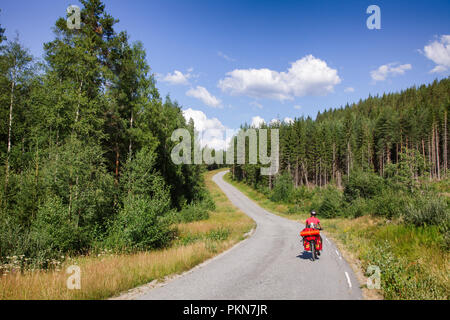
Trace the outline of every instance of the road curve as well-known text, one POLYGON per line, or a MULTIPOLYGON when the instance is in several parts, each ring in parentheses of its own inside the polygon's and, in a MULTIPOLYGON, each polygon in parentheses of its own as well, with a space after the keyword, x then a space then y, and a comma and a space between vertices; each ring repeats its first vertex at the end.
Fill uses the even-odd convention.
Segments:
POLYGON ((269 300, 278 299, 286 300, 295 299, 362 299, 362 293, 352 270, 341 256, 336 247, 329 239, 324 238, 323 250, 319 260, 311 261, 309 253, 304 252, 298 232, 304 227, 298 223, 273 214, 261 208, 233 186, 223 180, 223 175, 227 172, 220 172, 213 177, 213 181, 219 186, 231 201, 235 205, 255 221, 257 225, 255 232, 249 239, 245 240, 227 252, 199 268, 160 287, 153 288, 135 298, 140 300, 155 299, 194 300, 265 299, 269 300))

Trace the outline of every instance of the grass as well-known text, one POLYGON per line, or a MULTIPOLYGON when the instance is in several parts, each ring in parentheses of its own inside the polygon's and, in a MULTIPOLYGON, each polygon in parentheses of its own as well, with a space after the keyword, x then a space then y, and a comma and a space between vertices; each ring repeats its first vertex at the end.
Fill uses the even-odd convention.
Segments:
POLYGON ((62 300, 79 299, 104 299, 115 296, 125 291, 150 282, 154 280, 161 280, 168 276, 181 273, 228 249, 244 238, 244 234, 251 230, 254 226, 254 222, 247 216, 234 206, 211 179, 219 170, 205 173, 205 183, 216 205, 216 210, 212 211, 208 220, 194 222, 176 225, 179 230, 178 237, 171 247, 166 249, 130 254, 112 254, 107 252, 97 255, 80 256, 67 259, 57 269, 48 271, 38 270, 34 271, 12 272, 5 276, 0 276, 0 300, 33 300, 38 299, 49 300, 58 299, 62 300), (65 271, 69 265, 78 265, 81 270, 81 290, 67 290, 66 282, 69 276, 65 271))
MULTIPOLYGON (((363 293, 366 299, 377 299, 381 297, 385 299, 437 299, 448 300, 450 288, 449 276, 450 272, 450 253, 443 246, 443 237, 436 227, 417 227, 404 225, 399 221, 366 215, 355 219, 341 218, 328 219, 319 217, 328 236, 334 240, 344 257, 351 265, 362 285, 363 293), (381 290, 367 289, 364 284, 369 275, 365 273, 369 265, 377 265, 381 271, 381 290)), ((289 219, 304 222, 309 215, 304 209, 294 214, 288 214, 289 210, 294 205, 288 204, 278 204, 273 202, 264 195, 244 183, 231 180, 230 174, 226 174, 225 179, 262 207, 274 213, 289 219)), ((438 185, 443 190, 449 190, 444 186, 438 185)))

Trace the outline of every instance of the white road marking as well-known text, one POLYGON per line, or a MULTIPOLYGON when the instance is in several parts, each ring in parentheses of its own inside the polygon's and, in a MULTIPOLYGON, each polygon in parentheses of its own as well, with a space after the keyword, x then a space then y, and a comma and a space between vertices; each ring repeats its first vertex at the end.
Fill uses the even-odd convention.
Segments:
POLYGON ((326 238, 325 239, 330 245, 330 241, 326 238))
POLYGON ((349 276, 347 272, 345 272, 345 273, 348 283, 350 289, 352 286, 349 276))

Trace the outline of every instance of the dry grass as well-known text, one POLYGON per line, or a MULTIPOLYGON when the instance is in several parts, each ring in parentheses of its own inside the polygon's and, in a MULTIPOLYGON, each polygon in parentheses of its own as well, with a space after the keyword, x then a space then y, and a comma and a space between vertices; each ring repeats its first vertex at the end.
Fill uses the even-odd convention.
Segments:
POLYGON ((187 235, 198 240, 185 244, 178 240, 172 247, 161 250, 131 254, 106 254, 98 256, 92 256, 76 257, 63 263, 59 270, 15 273, 0 277, 0 300, 62 299, 103 299, 114 296, 120 293, 156 279, 160 280, 170 275, 179 274, 224 251, 243 239, 243 235, 249 231, 254 226, 254 222, 235 207, 231 203, 210 178, 219 171, 213 171, 205 174, 206 185, 216 204, 216 210, 210 214, 209 220, 178 225, 180 241, 187 235), (67 290, 66 282, 69 276, 65 271, 68 266, 76 264, 81 268, 81 290, 67 290), (227 230, 226 239, 207 238, 208 233, 215 230, 227 230))

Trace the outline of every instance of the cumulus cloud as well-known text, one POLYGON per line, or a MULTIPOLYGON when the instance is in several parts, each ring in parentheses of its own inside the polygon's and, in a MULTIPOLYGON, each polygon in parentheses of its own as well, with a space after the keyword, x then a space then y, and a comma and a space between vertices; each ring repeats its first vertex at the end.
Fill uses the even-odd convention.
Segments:
POLYGON ((281 123, 279 119, 273 118, 275 119, 273 119, 268 123, 271 125, 276 125, 281 123))
POLYGON ((430 44, 424 47, 424 53, 427 58, 433 61, 436 65, 429 73, 435 73, 444 72, 450 69, 450 35, 442 35, 440 40, 431 42, 430 44))
POLYGON ((274 71, 266 68, 260 69, 236 69, 228 73, 225 78, 219 81, 218 85, 221 90, 232 95, 244 95, 259 98, 266 98, 280 100, 291 100, 295 97, 310 95, 325 95, 333 91, 335 85, 339 84, 341 80, 337 73, 337 70, 328 67, 327 63, 311 55, 309 55, 292 63, 290 68, 285 72, 274 71))
POLYGON ((205 104, 212 107, 220 107, 221 105, 221 101, 214 96, 209 93, 207 89, 201 86, 197 86, 196 89, 192 88, 186 92, 186 95, 192 97, 196 98, 200 100, 205 104))
POLYGON ((344 89, 344 92, 348 93, 352 93, 356 90, 352 87, 348 87, 344 89))
POLYGON ((388 63, 390 64, 383 65, 381 66, 377 69, 370 72, 370 74, 372 78, 375 82, 378 81, 382 81, 386 80, 386 78, 390 76, 403 75, 406 71, 411 69, 412 68, 411 64, 406 64, 400 65, 397 63, 388 63))
POLYGON ((176 70, 172 73, 169 73, 165 76, 162 79, 163 82, 167 82, 174 85, 185 85, 189 84, 189 83, 188 79, 191 78, 191 71, 188 71, 188 73, 184 74, 180 71, 176 70))
POLYGON ((190 108, 182 111, 186 121, 193 120, 195 129, 198 133, 201 147, 207 146, 214 149, 219 150, 225 150, 229 144, 231 140, 232 135, 234 134, 235 130, 230 129, 223 125, 219 119, 215 118, 208 118, 205 113, 199 110, 194 110, 190 108))
POLYGON ((259 116, 256 116, 252 118, 251 126, 257 128, 258 128, 264 123, 265 123, 264 119, 259 116))
POLYGON ((284 122, 288 124, 291 124, 295 121, 293 119, 289 117, 285 117, 283 121, 284 122))

